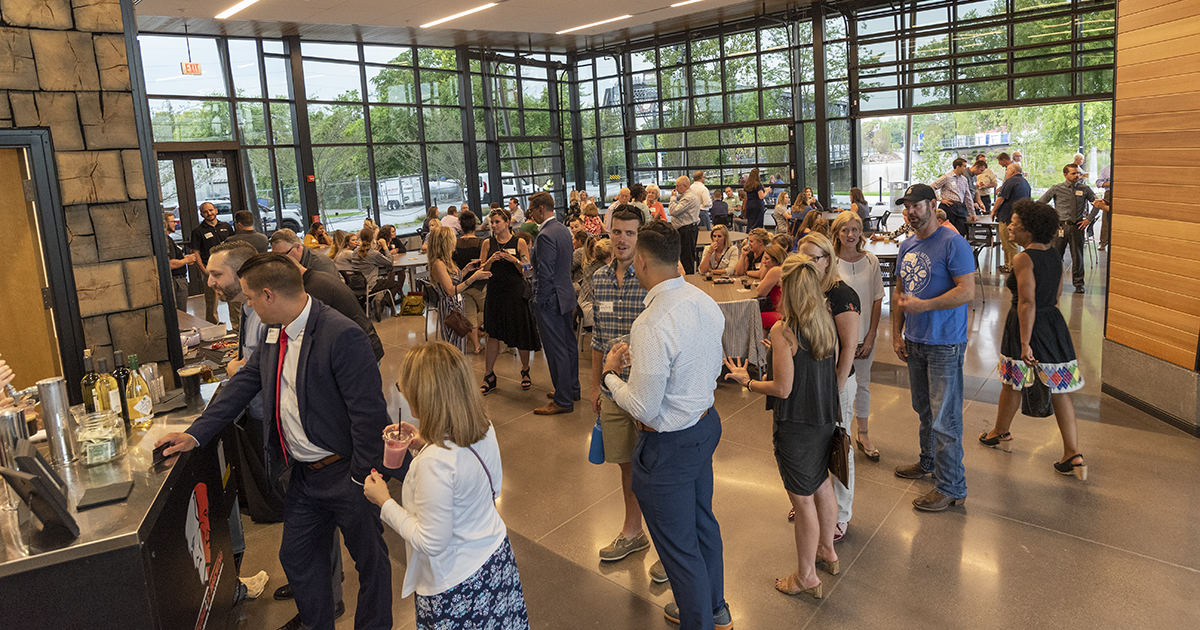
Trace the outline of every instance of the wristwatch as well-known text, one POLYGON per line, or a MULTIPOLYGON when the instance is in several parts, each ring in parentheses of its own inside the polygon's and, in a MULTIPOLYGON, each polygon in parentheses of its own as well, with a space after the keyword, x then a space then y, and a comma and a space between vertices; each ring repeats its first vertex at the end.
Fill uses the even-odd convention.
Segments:
POLYGON ((611 374, 620 377, 620 373, 614 370, 607 370, 602 373, 601 381, 602 385, 606 383, 607 376, 611 374))

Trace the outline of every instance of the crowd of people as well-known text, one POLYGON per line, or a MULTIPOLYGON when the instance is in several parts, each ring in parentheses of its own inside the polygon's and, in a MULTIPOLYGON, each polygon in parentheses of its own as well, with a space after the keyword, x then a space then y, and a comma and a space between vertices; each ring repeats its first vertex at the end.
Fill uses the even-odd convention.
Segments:
MULTIPOLYGON (((479 220, 470 209, 431 210, 422 229, 440 337, 408 350, 396 381, 414 421, 390 424, 383 393, 378 336, 349 290, 358 275, 367 294, 401 292, 391 258, 407 246, 391 227, 368 224, 356 234, 314 225, 302 239, 289 229, 273 233, 264 252, 232 238, 205 251, 207 281, 217 298, 238 305, 244 356, 230 365, 231 382, 189 430, 162 437, 172 453, 206 445, 247 407, 264 435, 263 470, 291 469, 280 556, 299 610, 295 625, 328 628, 337 614, 328 576, 342 572, 334 532, 339 529, 360 573, 356 627, 391 627, 391 581, 382 525, 398 531, 409 553, 402 594, 416 593, 417 627, 529 626, 519 574, 504 523, 494 505, 502 486, 502 456, 482 398, 502 386, 493 370, 502 346, 518 352, 522 389, 531 389, 530 352, 544 352, 551 379, 550 400, 533 411, 540 416, 570 413, 580 401, 578 326, 591 329, 589 408, 598 418, 605 462, 618 465, 625 514, 614 540, 597 551, 601 562, 617 562, 652 545, 659 554, 649 578, 671 584, 673 599, 663 614, 686 629, 733 627, 724 593, 721 530, 712 510, 713 456, 722 432, 713 392, 723 378, 767 397, 776 460, 794 521, 797 565, 774 585, 785 594, 824 597, 819 568, 835 576, 841 569, 836 544, 847 535, 853 516, 855 451, 874 463, 882 458, 869 433, 871 373, 886 290, 880 260, 865 248, 869 210, 860 190, 831 223, 807 187, 794 199, 763 184, 755 169, 740 191, 709 192, 702 172, 678 178, 665 206, 656 187, 629 186, 602 215, 587 193, 573 193, 560 219, 550 193, 532 194, 524 211, 515 199, 489 207, 487 237, 476 236, 479 220), (713 276, 743 276, 755 283, 769 355, 763 371, 725 353, 722 342, 726 318, 712 297, 683 278, 697 272, 713 276), (384 435, 399 431, 414 435, 402 467, 382 471, 384 435), (833 445, 850 440, 845 482, 829 475, 833 445), (479 385, 468 355, 486 350, 484 377, 479 385), (767 199, 774 199, 775 233, 761 227, 767 199), (711 241, 696 258, 697 234, 711 220, 711 241), (748 232, 742 244, 732 241, 737 208, 748 232), (397 502, 386 485, 392 477, 406 481, 397 502)), ((1001 153, 1002 184, 979 158, 970 168, 963 159, 933 185, 913 184, 901 198, 904 220, 890 306, 892 350, 908 369, 912 406, 919 418, 920 459, 893 471, 904 480, 933 476, 934 488, 912 502, 916 510, 935 512, 963 503, 968 495, 963 454, 963 366, 976 263, 960 219, 989 208, 1000 223, 1012 302, 1000 343, 1002 392, 994 428, 978 436, 980 445, 1012 450, 1014 413, 1040 395, 1043 415, 1056 415, 1064 447, 1054 471, 1087 479, 1071 397, 1084 384, 1066 324, 1057 308, 1063 259, 1056 242, 1069 243, 1076 261, 1074 234, 1096 218, 1079 201, 1094 201, 1075 164, 1063 168, 1065 182, 1032 201, 1018 162, 1001 153)))

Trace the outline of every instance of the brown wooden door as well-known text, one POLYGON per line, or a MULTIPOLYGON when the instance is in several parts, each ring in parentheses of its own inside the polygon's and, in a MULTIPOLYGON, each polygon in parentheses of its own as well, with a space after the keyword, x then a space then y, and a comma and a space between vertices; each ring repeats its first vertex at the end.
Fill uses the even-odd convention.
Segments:
POLYGON ((43 291, 48 285, 43 259, 43 251, 35 206, 24 198, 24 183, 29 177, 24 149, 0 148, 0 190, 7 191, 0 196, 0 221, 5 227, 5 235, 1 241, 5 252, 3 270, 0 274, 0 322, 4 322, 5 332, 0 338, 0 354, 12 367, 16 375, 14 386, 21 390, 40 380, 62 374, 59 346, 55 331, 52 312, 43 299, 43 291))

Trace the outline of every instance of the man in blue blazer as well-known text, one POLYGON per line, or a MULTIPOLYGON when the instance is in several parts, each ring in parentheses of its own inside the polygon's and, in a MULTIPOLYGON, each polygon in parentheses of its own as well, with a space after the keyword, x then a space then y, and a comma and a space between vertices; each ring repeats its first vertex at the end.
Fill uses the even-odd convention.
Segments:
POLYGON ((527 216, 540 226, 531 254, 534 276, 533 282, 534 302, 533 308, 555 391, 551 402, 534 410, 537 415, 551 415, 571 412, 575 401, 580 400, 580 386, 578 376, 579 354, 572 327, 576 300, 570 272, 573 252, 573 238, 570 230, 555 219, 554 200, 550 193, 542 192, 530 196, 527 216))
POLYGON ((290 583, 304 628, 331 630, 334 626, 334 603, 330 580, 330 554, 335 526, 341 530, 359 575, 360 586, 355 617, 356 630, 392 628, 391 568, 378 509, 363 496, 362 482, 383 458, 382 430, 390 423, 379 372, 368 336, 353 322, 305 293, 300 269, 283 254, 268 253, 252 256, 237 272, 248 304, 269 327, 258 349, 186 432, 166 434, 156 445, 170 443, 166 455, 209 444, 261 391, 264 402, 265 467, 272 479, 287 479, 280 560, 290 583))

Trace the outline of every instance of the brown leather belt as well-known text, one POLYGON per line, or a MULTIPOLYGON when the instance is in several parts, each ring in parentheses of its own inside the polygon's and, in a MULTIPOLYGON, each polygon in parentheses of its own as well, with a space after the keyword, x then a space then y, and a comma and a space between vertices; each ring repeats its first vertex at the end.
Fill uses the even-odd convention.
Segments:
POLYGON ((305 465, 312 470, 319 470, 340 461, 343 458, 337 454, 333 454, 315 462, 306 462, 305 465))
POLYGON ((637 425, 639 430, 648 432, 657 433, 657 430, 654 429, 643 423, 639 421, 635 421, 637 425))

